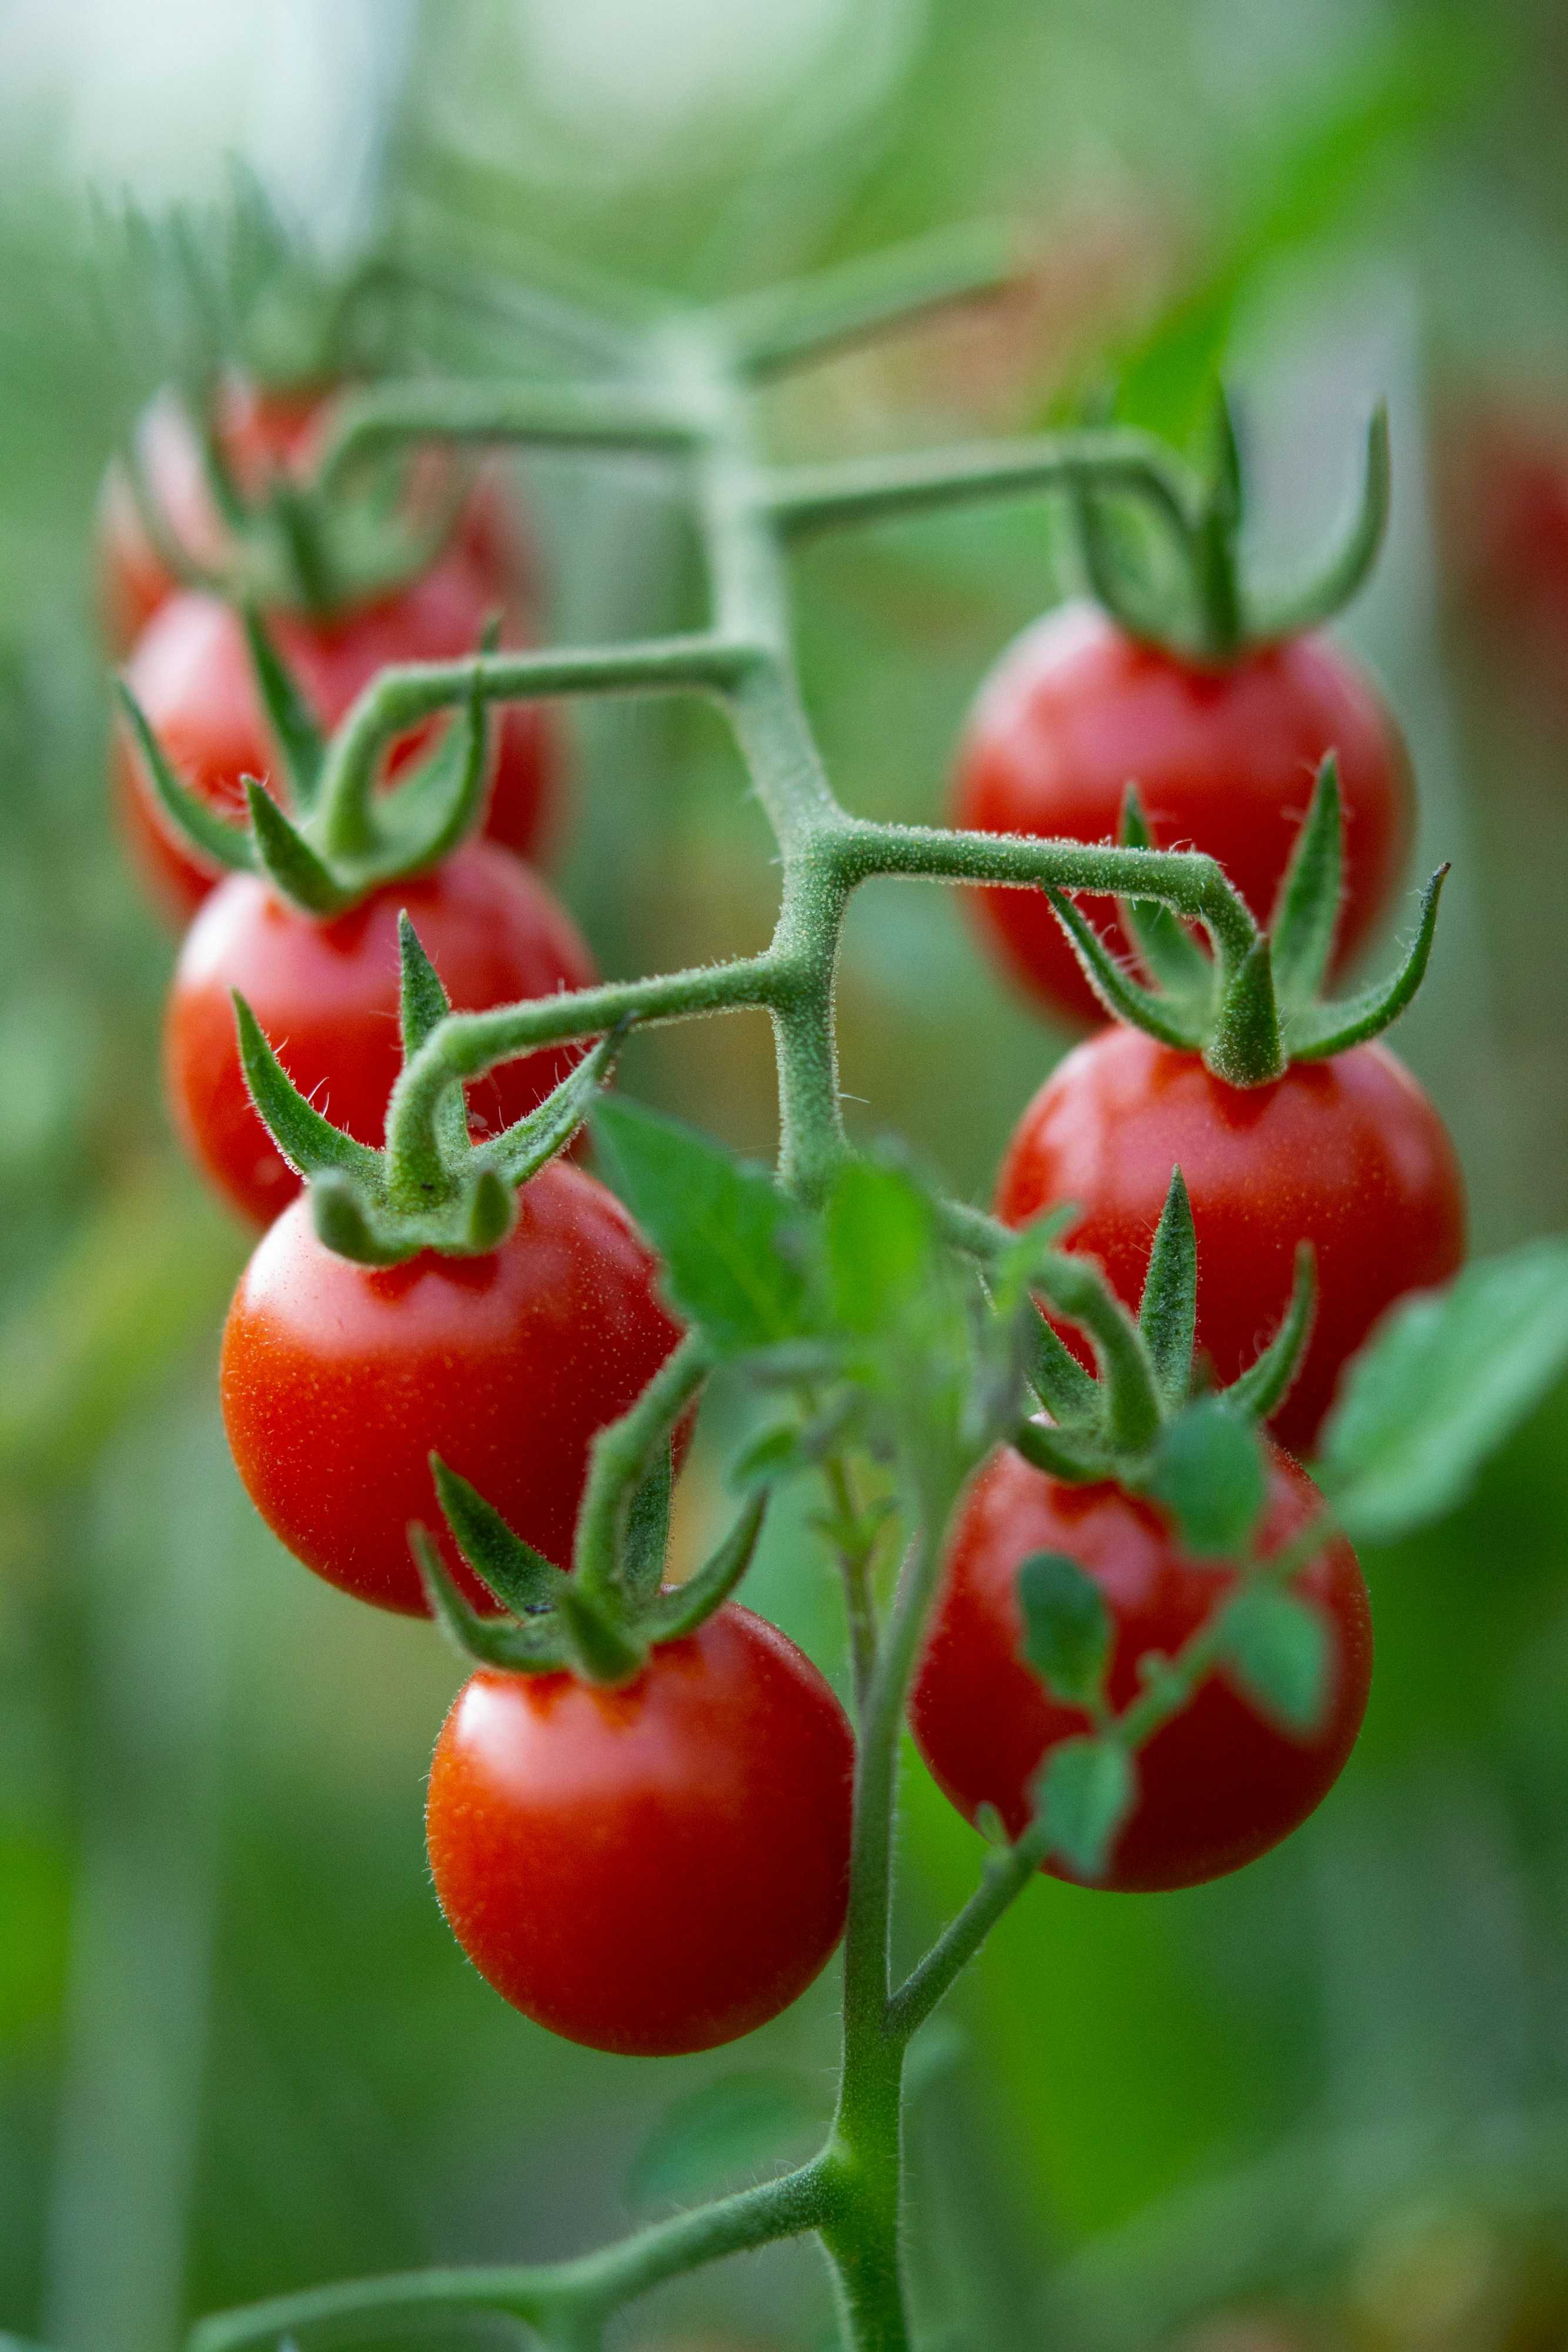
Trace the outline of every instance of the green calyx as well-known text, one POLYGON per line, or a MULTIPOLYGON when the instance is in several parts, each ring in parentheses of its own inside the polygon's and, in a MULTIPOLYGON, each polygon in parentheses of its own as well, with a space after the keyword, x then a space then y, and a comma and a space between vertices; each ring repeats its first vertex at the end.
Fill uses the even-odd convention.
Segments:
MULTIPOLYGON (((397 1264, 428 1249, 449 1255, 478 1255, 497 1247, 517 1221, 517 1192, 575 1133, 612 1064, 622 1032, 612 1031, 531 1112, 494 1136, 472 1141, 462 1084, 455 1076, 444 1084, 413 1137, 402 1149, 368 1147, 333 1126, 294 1087, 249 1005, 236 992, 235 1001, 242 1068, 255 1107, 283 1157, 308 1182, 314 1225, 321 1241, 337 1254, 370 1266, 397 1264)), ((405 1068, 451 1010, 444 990, 405 911, 400 920, 402 1039, 405 1068)))
POLYGON ((1061 1212, 1016 1236, 998 1258, 991 1276, 998 1297, 1027 1294, 1085 1334, 1095 1356, 1096 1372, 1087 1371, 1040 1311, 1028 1323, 1024 1381, 1050 1419, 1024 1418, 1010 1438, 1017 1450, 1047 1474, 1076 1484, 1113 1479, 1131 1492, 1148 1495, 1172 1508, 1190 1546, 1200 1552, 1228 1549, 1237 1533, 1226 1498, 1231 1477, 1252 1491, 1246 1462, 1258 1460, 1255 1426, 1278 1408, 1296 1374, 1312 1330, 1316 1281, 1310 1244, 1298 1247, 1292 1291, 1279 1329, 1250 1365, 1225 1389, 1200 1388, 1194 1374, 1198 1256, 1189 1199, 1179 1167, 1173 1171, 1135 1318, 1113 1295, 1095 1262, 1054 1246, 1061 1212))
POLYGON ((387 457, 329 493, 278 467, 258 483, 239 480, 225 445, 222 413, 237 378, 266 392, 306 398, 384 376, 402 364, 407 283, 387 254, 368 249, 347 266, 324 260, 302 232, 284 220, 253 172, 232 161, 227 203, 209 208, 178 205, 162 220, 128 206, 121 220, 106 226, 105 283, 140 361, 145 356, 150 315, 165 350, 172 386, 200 457, 204 485, 222 530, 222 556, 184 547, 157 500, 132 436, 120 446, 119 469, 151 543, 173 577, 230 596, 324 614, 383 595, 424 568, 449 532, 465 484, 463 467, 446 461, 439 471, 440 492, 417 494, 407 461, 387 457))
POLYGON ((408 1534, 433 1615, 464 1655, 477 1664, 521 1674, 570 1673, 586 1681, 614 1687, 636 1678, 654 1647, 691 1635, 727 1600, 750 1564, 766 1512, 767 1491, 752 1496, 712 1556, 695 1574, 676 1587, 664 1587, 673 1475, 668 1433, 658 1442, 633 1491, 609 1573, 596 1572, 592 1559, 580 1559, 572 1574, 563 1572, 519 1537, 476 1489, 433 1454, 431 1465, 444 1515, 464 1560, 507 1612, 501 1618, 480 1613, 459 1592, 426 1529, 413 1525, 408 1534))
MULTIPOLYGON (((372 892, 441 862, 473 831, 482 814, 489 772, 489 728, 477 663, 470 690, 434 745, 394 785, 379 790, 367 772, 350 795, 329 789, 332 750, 275 641, 255 608, 246 609, 245 625, 256 687, 286 772, 287 810, 260 780, 244 777, 249 826, 235 825, 182 782, 125 679, 117 684, 122 711, 160 806, 180 836, 223 870, 259 873, 292 905, 323 920, 344 912, 372 892)), ((482 650, 494 651, 497 631, 492 625, 482 650)))
MULTIPOLYGON (((1416 932, 1394 974, 1344 1000, 1325 1001, 1322 995, 1343 894, 1343 817, 1336 761, 1332 752, 1324 758, 1268 927, 1226 974, 1175 915, 1152 902, 1120 901, 1123 924, 1150 985, 1141 982, 1113 954, 1074 903, 1057 888, 1047 894, 1095 992, 1112 1013, 1178 1050, 1199 1053, 1216 1076, 1241 1088, 1271 1083, 1294 1061, 1322 1060, 1378 1035, 1404 1011, 1421 983, 1429 959, 1447 865, 1436 871, 1424 887, 1416 932)), ((1125 846, 1150 848, 1151 837, 1135 784, 1128 784, 1119 838, 1125 846)))
POLYGON ((1281 594, 1253 595, 1244 581, 1239 553, 1246 503, 1245 477, 1229 404, 1222 390, 1217 397, 1214 458, 1207 488, 1189 513, 1164 512, 1156 520, 1145 506, 1132 513, 1084 478, 1073 488, 1074 516, 1084 572, 1093 594, 1131 636, 1161 646, 1185 662, 1211 667, 1228 667, 1260 648, 1322 625, 1349 603, 1369 575, 1385 533, 1392 489, 1387 407, 1380 402, 1368 423, 1361 498, 1340 543, 1309 580, 1281 594))

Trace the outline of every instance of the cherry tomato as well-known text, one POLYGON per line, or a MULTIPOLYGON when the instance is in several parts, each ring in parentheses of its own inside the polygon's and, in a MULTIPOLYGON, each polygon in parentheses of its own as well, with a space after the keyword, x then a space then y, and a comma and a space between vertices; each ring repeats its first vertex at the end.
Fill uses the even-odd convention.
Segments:
POLYGON ((426 1612, 405 1530, 419 1519, 439 1537, 449 1569, 476 1605, 496 1606, 460 1560, 437 1505, 427 1457, 433 1449, 484 1495, 524 1538, 558 1564, 568 1565, 591 1436, 632 1403, 681 1335, 657 1296, 657 1265, 615 1198, 588 1175, 555 1160, 524 1187, 517 1228, 495 1252, 472 1257, 426 1254, 391 1268, 369 1268, 336 1255, 317 1239, 306 1199, 292 1202, 262 1239, 241 1278, 225 1329, 220 1389, 229 1447, 260 1515, 304 1565, 358 1598, 409 1614, 426 1612))
POLYGON ((434 1887, 450 1926, 478 1970, 513 2005, 559 2034, 593 2047, 631 2054, 673 2054, 711 2048, 753 2030, 789 2006, 821 1972, 843 1931, 848 1893, 853 1744, 841 1706, 815 1667, 778 1629, 737 1604, 725 1604, 693 1636, 657 1649, 638 1678, 620 1690, 598 1689, 564 1674, 534 1678, 481 1670, 463 1688, 438 1738, 428 1790, 427 1836, 434 1887))
MULTIPOLYGON (((470 1011, 590 984, 598 975, 572 920, 530 868, 486 842, 474 842, 434 871, 387 887, 340 917, 320 923, 293 908, 257 877, 232 874, 207 898, 182 947, 165 1018, 165 1072, 173 1120, 195 1164, 242 1214, 267 1224, 299 1191, 299 1180, 278 1154, 250 1101, 240 1064, 231 991, 244 994, 299 1091, 336 1124, 371 1147, 382 1143, 386 1106, 400 1070, 398 915, 405 908, 456 1009, 470 1011)), ((466 1090, 475 1132, 494 1132, 530 1110, 564 1076, 583 1048, 568 1046, 541 1051, 504 1066, 466 1090)))
MULTIPOLYGON (((1197 1343, 1221 1382, 1232 1381, 1278 1328, 1290 1295, 1296 1243, 1309 1240, 1317 1253, 1318 1306, 1312 1333, 1298 1376, 1271 1425, 1292 1452, 1307 1452, 1333 1400, 1341 1370, 1387 1307, 1407 1292, 1447 1283, 1464 1258, 1466 1215, 1462 1174, 1437 1110, 1405 1067, 1379 1043, 1359 1046, 1325 1062, 1294 1065, 1273 1084, 1238 1090, 1212 1076, 1197 1055, 1177 1052, 1119 1024, 1082 1045, 1065 1058, 1025 1110, 1002 1166, 995 1205, 1003 1221, 1020 1225, 1048 1204, 1072 1201, 1083 1210, 1065 1245, 1098 1257, 1119 1297, 1135 1307, 1172 1170, 1179 1164, 1190 1195, 1197 1247, 1197 1343)), ((1063 1334, 1089 1360, 1080 1334, 1063 1334)))
MULTIPOLYGON (((243 496, 263 497, 271 474, 304 475, 315 458, 328 413, 342 384, 269 391, 235 374, 217 393, 217 427, 225 459, 243 496)), ((204 460, 184 404, 171 389, 152 399, 136 424, 136 446, 145 484, 175 543, 203 567, 219 567, 227 552, 225 530, 213 500, 204 460)), ((105 640, 116 659, 128 655, 154 614, 180 587, 150 539, 123 470, 116 464, 105 475, 98 512, 99 606, 105 640)), ((479 468, 459 509, 454 535, 481 574, 491 604, 510 607, 527 589, 529 566, 516 509, 500 467, 492 462, 479 468)), ((450 492, 452 460, 434 447, 416 459, 410 489, 434 511, 450 492)))
MULTIPOLYGON (((1391 908, 1413 838, 1414 798, 1408 759, 1393 719, 1368 679, 1325 637, 1312 635, 1262 649, 1223 669, 1199 668, 1129 637, 1094 606, 1076 603, 1048 614, 1013 642, 981 688, 960 748, 954 794, 955 822, 968 829, 1103 842, 1115 840, 1125 784, 1135 781, 1156 846, 1197 848, 1217 857, 1260 921, 1267 921, 1323 754, 1336 751, 1345 819, 1344 898, 1336 954, 1341 967, 1354 960, 1391 908)), ((1080 1025, 1107 1018, 1040 891, 993 888, 977 894, 985 933, 1011 976, 1054 1014, 1080 1025)), ((1130 952, 1110 899, 1096 897, 1080 902, 1118 955, 1130 952)))
MULTIPOLYGON (((1234 1587, 1237 1570, 1186 1558, 1152 1507, 1112 1485, 1071 1486, 1049 1477, 1006 1447, 994 1455, 971 1490, 952 1540, 946 1575, 912 1696, 910 1720, 916 1745, 946 1795, 972 1821, 982 1802, 993 1805, 1015 1838, 1032 1817, 1031 1788, 1048 1749, 1091 1728, 1086 1712, 1054 1699, 1021 1655, 1017 1571, 1025 1556, 1041 1549, 1068 1555, 1093 1577, 1113 1622, 1107 1696, 1118 1713, 1143 1690, 1140 1660, 1174 1654, 1234 1587)), ((1139 1800, 1115 1843, 1104 1885, 1124 1892, 1189 1886, 1242 1866, 1277 1843, 1315 1810, 1342 1770, 1362 1724, 1372 1673, 1372 1629, 1367 1592, 1354 1551, 1338 1538, 1296 1580, 1293 1589, 1326 1616, 1335 1637, 1332 1700, 1320 1729, 1296 1736, 1265 1717, 1223 1671, 1203 1683, 1186 1709, 1166 1722, 1138 1754, 1139 1800)), ((1322 1501, 1304 1472, 1278 1449, 1270 1449, 1270 1495, 1258 1540, 1267 1558, 1311 1522, 1322 1501)), ((1058 1877, 1073 1874, 1055 1859, 1043 1865, 1058 1877)))
MULTIPOLYGON (((194 793, 236 820, 244 814, 243 775, 277 779, 280 766, 260 705, 241 622, 230 606, 207 593, 183 592, 169 600, 143 635, 126 669, 127 680, 177 772, 194 793)), ((489 613, 478 575, 459 551, 453 551, 392 597, 330 624, 279 614, 269 616, 276 638, 323 725, 335 726, 378 669, 392 662, 458 658, 477 649, 489 613)), ((117 799, 131 856, 156 903, 177 923, 187 922, 219 876, 200 852, 178 838, 156 801, 142 762, 121 724, 113 752, 117 799)), ((538 703, 517 703, 500 712, 493 724, 495 766, 485 833, 522 856, 535 845, 547 821, 555 756, 545 712, 538 703)), ((432 739, 424 729, 396 748, 393 770, 432 739)))

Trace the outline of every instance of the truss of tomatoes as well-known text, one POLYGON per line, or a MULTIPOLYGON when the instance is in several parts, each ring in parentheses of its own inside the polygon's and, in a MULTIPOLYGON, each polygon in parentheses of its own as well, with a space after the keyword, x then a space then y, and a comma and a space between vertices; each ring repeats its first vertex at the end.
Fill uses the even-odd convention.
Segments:
MULTIPOLYGON (((474 1612, 497 1605, 444 1524, 431 1457, 466 1479, 548 1570, 569 1571, 593 1436, 632 1405, 680 1339, 650 1253, 614 1197, 582 1171, 555 1160, 525 1184, 514 1229, 491 1251, 368 1266, 328 1250, 247 1092, 227 1008, 243 992, 299 1090, 359 1142, 375 1148, 398 1066, 398 914, 408 912, 454 1006, 467 1010, 587 984, 593 968, 567 915, 507 850, 533 840, 544 798, 541 738, 524 728, 504 740, 484 840, 323 921, 300 912, 257 876, 215 878, 173 832, 132 751, 121 746, 118 781, 133 857, 191 928, 171 995, 166 1066, 176 1125, 204 1173, 266 1232, 239 1285, 224 1337, 221 1396, 231 1450, 260 1514, 303 1563, 355 1598, 412 1614, 431 1605, 406 1539, 411 1521, 436 1529, 445 1576, 474 1612)), ((779 1631, 729 1601, 617 1685, 485 1666, 465 1685, 439 1737, 426 1822, 436 1894, 465 1950, 506 1999, 554 2031, 604 2049, 652 2054, 713 2047, 777 2015, 822 1969, 842 1933, 848 1895, 853 1734, 828 1683, 779 1631)), ((1132 1309, 1175 1168, 1185 1175, 1199 1250, 1198 1353, 1225 1382, 1284 1312, 1297 1244, 1317 1250, 1320 1312, 1301 1378, 1274 1419, 1264 1554, 1299 1535, 1317 1506, 1301 1467, 1345 1363, 1394 1298, 1451 1276, 1464 1250, 1463 1189, 1440 1120, 1406 1071, 1374 1044, 1239 1089, 1188 1053, 1116 1024, 1071 1054, 1026 1110, 1002 1166, 996 1207, 1013 1224, 1067 1197, 1082 1211, 1067 1245, 1092 1254, 1132 1309)), ((1314 769, 1337 751, 1344 786, 1346 898, 1336 954, 1348 959, 1388 911, 1412 832, 1408 764, 1376 692, 1315 636, 1201 668, 1076 609, 1030 631, 981 694, 960 757, 956 813, 977 828, 1105 838, 1135 778, 1158 840, 1211 850, 1260 917, 1279 893, 1314 769)), ((1069 1555, 1096 1581, 1114 1628, 1110 1693, 1124 1702, 1226 1595, 1227 1573, 1186 1558, 1158 1511, 1113 1483, 1063 1483, 1004 1447, 977 1480, 956 1523, 911 1707, 916 1742, 958 1808, 1022 1833, 1044 1761, 1084 1720, 1051 1697, 1020 1654, 1018 1571, 1041 1548, 1069 1555)), ((1370 1610, 1354 1553, 1330 1541, 1301 1581, 1333 1637, 1330 1700, 1310 1733, 1272 1719, 1246 1691, 1216 1675, 1142 1755, 1138 1801, 1098 1883, 1124 1890, 1183 1886, 1241 1865, 1290 1832, 1332 1787, 1355 1739, 1370 1682, 1370 1610)), ((240 773, 269 769, 266 725, 236 617, 215 598, 162 583, 111 499, 104 544, 107 606, 143 622, 128 672, 153 730, 191 790, 219 808, 236 805, 240 773)), ((279 645, 329 725, 384 661, 467 652, 506 588, 485 572, 497 538, 475 526, 398 595, 330 625, 280 620, 279 645)), ((1065 1017, 1101 1017, 1103 1005, 1040 894, 991 892, 984 914, 1008 970, 1065 1017)), ((468 1090, 475 1132, 507 1127, 551 1093, 571 1061, 558 1050, 507 1064, 468 1090)), ((231 423, 237 464, 292 463, 315 415, 239 408, 231 423)), ((172 457, 165 494, 196 541, 212 525, 172 457)))

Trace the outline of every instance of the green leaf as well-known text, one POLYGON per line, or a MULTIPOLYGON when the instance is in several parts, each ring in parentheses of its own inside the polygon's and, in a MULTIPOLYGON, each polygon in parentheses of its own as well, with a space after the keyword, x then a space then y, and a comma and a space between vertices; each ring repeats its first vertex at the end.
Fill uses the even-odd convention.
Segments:
POLYGON ((1353 1543, 1391 1541, 1445 1515, 1464 1499, 1481 1465, 1529 1414, 1568 1365, 1568 1241, 1552 1237, 1469 1266, 1446 1293, 1418 1295, 1393 1309, 1353 1363, 1347 1385, 1327 1427, 1319 1480, 1353 1543))
POLYGON ((810 1329, 803 1265, 790 1247, 798 1231, 789 1205, 767 1171, 740 1160, 714 1138, 685 1123, 621 1097, 599 1102, 591 1119, 604 1174, 665 1261, 670 1293, 680 1310, 701 1328, 718 1354, 746 1351, 802 1335, 810 1329))
POLYGON ((1103 1877, 1116 1838, 1137 1800, 1137 1776, 1134 1759, 1118 1742, 1079 1737, 1053 1748, 1038 1783, 1040 1809, 1052 1853, 1061 1856, 1078 1875, 1092 1883, 1103 1877))
POLYGON ((873 1337, 897 1328, 907 1309, 928 1292, 936 1275, 936 1228, 933 1208, 923 1190, 902 1170, 866 1160, 849 1161, 838 1174, 825 1213, 826 1266, 830 1308, 833 1320, 856 1336, 873 1337))
POLYGON ((1239 1557, 1245 1550, 1268 1496, 1262 1444, 1253 1426, 1228 1408, 1221 1397, 1209 1396, 1194 1402, 1166 1425, 1156 1441, 1147 1490, 1173 1513, 1186 1549, 1200 1558, 1239 1557))
POLYGON ((826 2120, 827 2105, 819 2085, 805 2073, 758 2070, 723 2075, 671 2104, 655 2125, 630 2168, 626 2185, 627 2202, 635 2210, 695 2200, 732 2176, 751 2172, 780 2157, 826 2120))
POLYGON ((1174 1169, 1153 1244, 1137 1318, 1162 1397, 1171 1406, 1186 1400, 1191 1384, 1196 1321, 1197 1271, 1196 1236, 1187 1189, 1179 1166, 1174 1169))
POLYGON ((1024 1624, 1020 1653, 1057 1697, 1069 1704, 1089 1706, 1100 1696, 1112 1641, 1112 1622, 1098 1584, 1078 1561, 1066 1554, 1041 1551, 1028 1555, 1019 1565, 1015 1585, 1024 1624))
POLYGON ((430 1465, 441 1507, 459 1549, 470 1567, 504 1606, 518 1617, 553 1603, 564 1580, 563 1572, 523 1539, 474 1486, 432 1452, 430 1465))
POLYGON ((1288 1729, 1309 1734, 1322 1724, 1327 1702, 1331 1664, 1330 1638, 1322 1619, 1310 1605, 1286 1593, 1259 1585, 1242 1589, 1226 1605, 1220 1625, 1225 1646, 1237 1675, 1250 1696, 1288 1729))

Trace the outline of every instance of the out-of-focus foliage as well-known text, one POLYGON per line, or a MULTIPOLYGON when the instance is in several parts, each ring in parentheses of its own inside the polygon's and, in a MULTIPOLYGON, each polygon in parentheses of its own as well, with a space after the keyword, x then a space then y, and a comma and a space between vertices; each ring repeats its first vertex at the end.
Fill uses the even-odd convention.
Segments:
MULTIPOLYGON (((84 2352, 154 2352, 184 2312, 350 2272, 436 2259, 570 2251, 624 2224, 627 2168, 665 2109, 726 2074, 820 2081, 832 2052, 831 1982, 747 2050, 680 2063, 614 2062, 564 2047, 513 2017, 462 1964, 434 1908, 419 1837, 422 1772, 456 1668, 426 1630, 357 1610, 284 1559, 251 1520, 225 1466, 211 1402, 213 1339, 241 1244, 176 1170, 155 1098, 157 1005, 169 951, 119 866, 99 779, 107 707, 92 634, 87 547, 97 475, 159 362, 105 332, 91 292, 81 195, 26 151, 0 169, 0 2325, 84 2352)), ((1364 401, 1391 392, 1398 481, 1393 544, 1351 631, 1380 661, 1417 750, 1430 849, 1459 865, 1428 996, 1399 1039, 1457 1128, 1489 1245, 1568 1224, 1565 934, 1568 560, 1527 483, 1568 481, 1568 207, 1560 168, 1568 44, 1546 0, 1353 6, 1348 0, 1004 0, 779 9, 747 46, 690 10, 596 5, 530 15, 491 0, 434 0, 418 23, 389 155, 389 205, 411 249, 526 274, 538 252, 709 298, 983 210, 1016 216, 1038 242, 1039 269, 1017 298, 833 364, 769 396, 778 446, 804 454, 1018 427, 1070 411, 1123 367, 1122 409, 1180 440, 1196 431, 1217 365, 1234 371, 1259 492, 1260 557, 1283 568, 1323 542, 1350 485, 1364 401)), ((1043 1883, 1010 1916, 954 2004, 967 2042, 918 2111, 915 2265, 928 2319, 977 2343, 1034 2345, 1052 2312, 1084 2343, 1521 2349, 1562 2335, 1568 2177, 1562 1919, 1568 1885, 1568 1401, 1559 1392, 1440 1527, 1369 1560, 1380 1654, 1372 1717, 1347 1780, 1309 1830, 1243 1878, 1175 1898, 1109 1898, 1043 1883)), ((1053 519, 1027 505, 883 528, 802 555, 796 613, 811 711, 846 800, 871 814, 934 815, 967 697, 1006 637, 1071 581, 1053 519)), ((701 711, 635 704, 576 716, 577 803, 564 884, 609 973, 756 945, 773 909, 766 838, 716 723, 701 711)), ((954 893, 886 883, 856 906, 843 972, 844 1081, 859 1131, 903 1130, 957 1189, 983 1197, 1009 1123, 1060 1048, 987 972, 954 893)), ((607 635, 691 608, 690 549, 646 474, 554 459, 524 468, 561 635, 607 635)), ((766 1024, 735 1020, 637 1041, 627 1083, 762 1155, 774 1133, 766 1024)), ((818 2343, 831 2325, 811 2258, 790 2251, 673 2290, 638 2322, 646 2342, 818 2343)), ((838 1669, 837 1603, 794 1516, 779 1515, 754 1577, 754 1600, 838 1669)), ((905 1892, 923 1925, 968 1890, 980 1847, 911 1762, 905 1892)), ((463 368, 560 362, 517 317, 430 310, 426 340, 463 368)), ((695 1552, 724 1512, 716 1443, 699 1444, 678 1498, 677 1539, 695 1552)), ((684 2191, 648 2158, 635 2194, 684 2191)))

